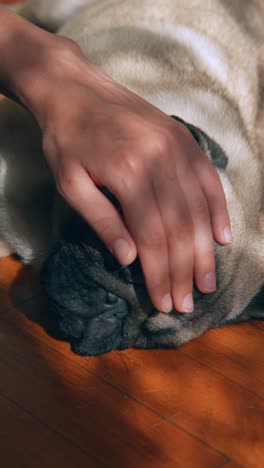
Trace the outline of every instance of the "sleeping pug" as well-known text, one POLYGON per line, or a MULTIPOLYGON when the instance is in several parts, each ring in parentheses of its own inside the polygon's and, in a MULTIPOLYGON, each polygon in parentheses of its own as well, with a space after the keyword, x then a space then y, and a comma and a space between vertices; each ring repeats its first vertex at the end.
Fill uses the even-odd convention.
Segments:
MULTIPOLYGON (((16 7, 21 15, 42 27, 70 38, 77 42, 90 60, 102 68, 115 79, 185 125, 219 173, 226 195, 234 239, 231 245, 223 248, 215 243, 217 290, 209 296, 194 290, 195 309, 193 313, 183 315, 173 311, 167 315, 155 310, 148 296, 139 260, 128 267, 121 267, 94 232, 57 194, 42 153, 40 132, 31 115, 16 103, 7 100, 0 102, 0 256, 16 251, 24 262, 40 270, 44 287, 60 329, 77 354, 94 355, 117 349, 132 347, 150 348, 161 347, 176 347, 200 335, 209 329, 233 321, 240 321, 254 317, 254 310, 246 307, 264 286, 264 140, 262 133, 264 126, 264 8, 261 0, 232 2, 216 0, 121 0, 111 1, 59 0, 39 1, 35 0, 16 7)), ((121 211, 117 200, 106 189, 102 190, 121 211)))

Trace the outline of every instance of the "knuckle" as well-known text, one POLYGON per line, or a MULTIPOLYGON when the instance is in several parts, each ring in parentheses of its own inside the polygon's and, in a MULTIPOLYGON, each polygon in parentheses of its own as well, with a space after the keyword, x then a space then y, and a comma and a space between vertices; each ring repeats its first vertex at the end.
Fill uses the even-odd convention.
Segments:
POLYGON ((70 54, 78 55, 82 55, 82 51, 81 48, 75 41, 68 37, 64 36, 59 36, 59 40, 56 45, 60 47, 60 52, 66 56, 67 56, 70 54))
POLYGON ((211 240, 208 240, 208 242, 206 246, 205 247, 204 254, 205 260, 208 260, 209 262, 214 264, 214 251, 213 244, 211 240))
POLYGON ((78 43, 71 39, 72 38, 67 37, 67 48, 69 48, 73 53, 78 54, 82 54, 82 50, 78 43))
POLYGON ((119 172, 123 173, 126 176, 133 177, 137 177, 141 171, 142 169, 142 164, 138 157, 132 153, 127 151, 128 150, 123 150, 120 155, 121 159, 119 166, 119 172))
POLYGON ((209 217, 209 212, 207 203, 204 196, 198 196, 195 201, 194 208, 194 212, 196 217, 201 219, 205 219, 209 217))
POLYGON ((195 247, 196 253, 196 257, 198 266, 203 270, 207 270, 207 272, 210 265, 211 265, 212 269, 215 262, 215 258, 214 245, 212 236, 208 233, 206 233, 204 237, 199 238, 195 247))
POLYGON ((152 140, 150 147, 151 152, 160 157, 165 158, 168 156, 170 144, 169 139, 165 134, 158 134, 153 137, 152 140))
POLYGON ((78 187, 78 178, 75 172, 67 167, 62 167, 59 171, 56 182, 56 185, 59 192, 62 196, 66 198, 71 199, 73 195, 76 191, 78 187))
POLYGON ((138 241, 140 245, 144 248, 148 250, 151 249, 157 250, 161 250, 166 244, 165 236, 161 233, 154 230, 150 231, 141 232, 138 236, 138 241))
POLYGON ((179 224, 176 224, 168 229, 167 236, 169 246, 173 246, 175 243, 189 245, 193 242, 194 236, 194 227, 191 219, 188 219, 179 224))
POLYGON ((204 247, 205 248, 201 249, 200 258, 198 254, 197 257, 197 270, 202 272, 213 271, 215 270, 215 266, 214 253, 213 249, 210 245, 210 242, 209 245, 204 247))
POLYGON ((169 282, 169 272, 163 270, 159 275, 151 278, 147 284, 149 292, 152 294, 153 298, 157 298, 163 295, 162 293, 168 291, 170 285, 169 282))
POLYGON ((44 144, 47 151, 53 151, 56 155, 60 157, 65 155, 69 153, 69 149, 71 146, 72 138, 70 134, 70 131, 64 132, 66 131, 59 127, 56 131, 56 134, 52 132, 49 133, 47 137, 43 142, 43 146, 44 144))
POLYGON ((217 188, 222 187, 222 185, 221 181, 220 176, 217 171, 213 168, 211 168, 210 175, 208 178, 208 185, 212 188, 210 189, 215 190, 216 186, 217 188))
POLYGON ((166 283, 162 283, 158 278, 156 280, 152 281, 148 288, 149 293, 152 298, 152 302, 155 307, 159 310, 160 310, 160 299, 166 294, 169 289, 169 288, 166 283))
POLYGON ((59 126, 55 129, 48 128, 43 137, 42 143, 42 147, 43 151, 48 157, 51 156, 57 158, 55 159, 61 158, 68 154, 68 149, 71 144, 71 138, 69 132, 65 132, 65 130, 59 126))
POLYGON ((112 217, 106 216, 104 216, 97 219, 96 219, 91 223, 96 232, 100 233, 101 236, 102 234, 104 238, 109 237, 109 234, 111 234, 113 230, 114 221, 112 217))
POLYGON ((222 184, 221 183, 221 179, 219 173, 215 170, 213 172, 214 174, 214 178, 215 182, 222 184))
POLYGON ((57 151, 56 138, 48 133, 49 134, 44 134, 42 142, 42 149, 45 155, 57 155, 57 151))
POLYGON ((143 165, 141 161, 139 161, 137 157, 133 157, 133 154, 121 153, 121 160, 116 166, 115 170, 113 171, 114 175, 114 180, 115 190, 117 197, 123 200, 128 196, 138 191, 140 185, 144 184, 144 180, 143 182, 144 174, 143 165))

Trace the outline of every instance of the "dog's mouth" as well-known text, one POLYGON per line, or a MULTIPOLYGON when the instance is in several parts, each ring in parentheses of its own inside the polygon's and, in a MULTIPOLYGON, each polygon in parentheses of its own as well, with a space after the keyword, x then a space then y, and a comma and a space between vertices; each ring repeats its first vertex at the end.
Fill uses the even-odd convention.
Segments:
MULTIPOLYGON (((95 355, 111 351, 115 349, 123 349, 136 345, 138 338, 144 335, 144 323, 151 314, 156 313, 148 295, 142 271, 138 260, 126 267, 121 267, 107 249, 98 240, 98 244, 91 240, 91 244, 76 243, 61 241, 45 263, 42 273, 42 283, 49 300, 55 324, 62 338, 69 341, 74 352, 81 355, 95 355)), ((193 298, 198 301, 200 293, 195 289, 193 298)))
POLYGON ((59 243, 46 261, 41 274, 42 283, 50 304, 50 308, 54 314, 54 319, 62 337, 70 342, 73 350, 82 355, 97 354, 128 346, 132 346, 136 336, 124 337, 123 326, 129 315, 140 316, 140 312, 145 316, 153 307, 148 297, 141 268, 138 260, 128 267, 121 267, 113 256, 89 227, 79 218, 74 226, 74 238, 79 228, 86 239, 86 244, 82 241, 64 240, 59 243))

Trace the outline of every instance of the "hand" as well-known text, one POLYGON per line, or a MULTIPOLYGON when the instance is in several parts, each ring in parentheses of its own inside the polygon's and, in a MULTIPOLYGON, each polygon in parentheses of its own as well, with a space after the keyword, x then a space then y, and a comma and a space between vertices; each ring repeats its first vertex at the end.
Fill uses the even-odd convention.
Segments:
POLYGON ((21 98, 34 114, 43 132, 43 149, 59 191, 67 201, 94 229, 122 265, 129 265, 138 253, 145 277, 147 288, 154 306, 160 311, 169 312, 173 305, 178 311, 189 312, 193 310, 192 290, 194 277, 197 287, 204 293, 212 292, 216 288, 213 238, 224 245, 231 241, 230 224, 223 189, 217 173, 185 126, 174 120, 149 103, 114 81, 100 69, 89 62, 76 44, 65 38, 53 36, 54 46, 45 49, 45 60, 36 60, 26 79, 21 98), (98 186, 105 186, 114 194, 121 204, 124 218, 101 192, 98 186))

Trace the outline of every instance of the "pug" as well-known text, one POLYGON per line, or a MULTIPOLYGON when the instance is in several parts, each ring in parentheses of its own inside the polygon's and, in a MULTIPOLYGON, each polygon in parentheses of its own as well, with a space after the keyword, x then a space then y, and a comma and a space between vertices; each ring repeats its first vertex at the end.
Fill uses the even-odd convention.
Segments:
MULTIPOLYGON (((217 290, 210 295, 194 290, 194 313, 181 315, 174 310, 169 315, 156 311, 148 296, 139 260, 127 267, 121 267, 92 229, 60 199, 42 153, 40 131, 29 112, 14 102, 7 100, 0 102, 0 256, 16 252, 23 262, 39 270, 57 325, 76 353, 83 355, 95 355, 117 349, 132 347, 146 348, 177 347, 199 336, 211 328, 252 318, 264 319, 264 309, 249 306, 264 286, 264 8, 262 0, 237 0, 233 2, 226 0, 132 0, 66 0, 34 0, 15 8, 25 18, 50 31, 69 37, 78 43, 91 62, 99 66, 116 80, 186 126, 219 173, 226 196, 234 239, 231 245, 223 247, 215 243, 217 290)), ((121 210, 118 200, 106 189, 101 190, 121 210)))

